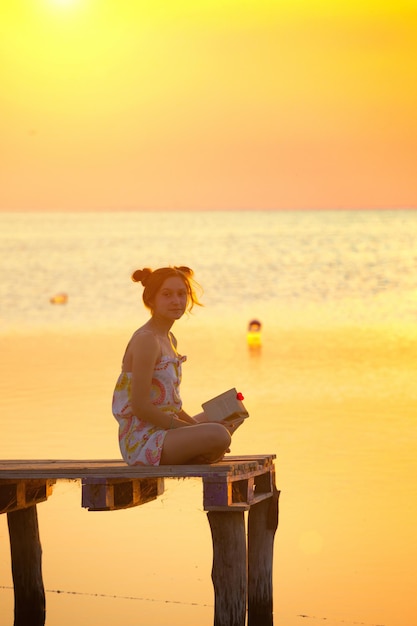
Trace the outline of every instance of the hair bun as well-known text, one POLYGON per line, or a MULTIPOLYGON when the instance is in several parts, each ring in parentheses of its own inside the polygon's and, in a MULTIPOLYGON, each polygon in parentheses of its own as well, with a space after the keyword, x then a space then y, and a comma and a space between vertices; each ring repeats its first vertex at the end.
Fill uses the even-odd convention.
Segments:
POLYGON ((186 266, 174 266, 174 270, 175 269, 181 272, 185 275, 189 277, 192 277, 194 273, 193 270, 186 266))
POLYGON ((140 282, 144 286, 151 275, 153 271, 149 268, 143 268, 145 269, 140 269, 135 271, 131 276, 132 281, 135 282, 140 282))

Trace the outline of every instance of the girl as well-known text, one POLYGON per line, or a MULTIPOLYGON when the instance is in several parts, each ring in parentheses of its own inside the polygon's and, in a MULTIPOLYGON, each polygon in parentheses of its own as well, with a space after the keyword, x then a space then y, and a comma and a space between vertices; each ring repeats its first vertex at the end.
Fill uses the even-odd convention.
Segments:
POLYGON ((231 439, 229 430, 221 423, 204 423, 204 413, 191 417, 183 410, 179 392, 181 377, 181 365, 187 358, 177 353, 177 342, 171 331, 172 324, 196 304, 200 305, 194 287, 192 270, 186 267, 165 267, 153 271, 148 268, 135 271, 132 276, 133 282, 141 282, 144 287, 143 302, 151 313, 151 318, 134 333, 126 349, 122 364, 122 370, 116 385, 113 398, 113 413, 119 424, 119 443, 123 458, 129 465, 143 465, 209 463, 221 459, 229 447, 231 439))

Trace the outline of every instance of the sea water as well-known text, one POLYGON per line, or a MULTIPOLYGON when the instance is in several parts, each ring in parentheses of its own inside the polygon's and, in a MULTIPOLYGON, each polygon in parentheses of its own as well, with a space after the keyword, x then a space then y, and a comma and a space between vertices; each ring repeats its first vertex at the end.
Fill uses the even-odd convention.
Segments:
MULTIPOLYGON (((33 213, 0 214, 0 337, 7 362, 3 358, 0 408, 2 428, 1 455, 6 458, 110 458, 118 455, 116 426, 110 412, 111 395, 126 340, 147 315, 141 303, 141 288, 129 280, 132 270, 148 266, 189 265, 203 288, 203 305, 175 325, 180 351, 187 354, 182 393, 186 410, 198 412, 201 402, 231 386, 240 387, 251 416, 234 437, 233 454, 276 453, 277 485, 281 492, 281 515, 275 543, 274 570, 275 624, 286 626, 326 624, 404 626, 417 625, 413 591, 417 553, 415 535, 417 489, 416 424, 417 211, 392 211, 33 213), (262 346, 254 351, 246 342, 246 329, 252 317, 262 321, 262 346), (51 304, 50 298, 63 291, 69 297, 66 305, 51 304)), ((211 624, 213 615, 210 535, 202 507, 200 480, 168 481, 165 496, 143 507, 110 513, 91 514, 81 509, 79 483, 59 483, 49 501, 39 506, 49 624, 160 624, 211 624)), ((11 624, 13 608, 6 516, 1 517, 0 626, 11 624)))
POLYGON ((314 322, 366 324, 415 322, 417 299, 416 259, 417 211, 269 211, 77 213, 34 213, 0 214, 0 255, 2 278, 0 285, 0 329, 97 325, 109 326, 128 323, 135 315, 139 294, 129 281, 130 271, 142 266, 185 265, 192 267, 204 289, 205 318, 216 323, 216 316, 231 315, 246 321, 247 315, 270 316, 278 323, 310 325, 308 314, 314 315, 314 322), (60 291, 68 294, 71 305, 62 309, 50 307, 49 298, 60 291))

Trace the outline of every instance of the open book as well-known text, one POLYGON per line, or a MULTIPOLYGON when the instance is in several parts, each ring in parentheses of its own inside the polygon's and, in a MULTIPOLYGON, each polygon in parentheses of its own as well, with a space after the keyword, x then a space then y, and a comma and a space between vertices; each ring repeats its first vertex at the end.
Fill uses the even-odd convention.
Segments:
POLYGON ((236 388, 233 388, 221 394, 202 404, 202 407, 209 420, 215 422, 223 422, 232 423, 239 422, 250 416, 242 402, 243 398, 242 394, 237 392, 236 388))

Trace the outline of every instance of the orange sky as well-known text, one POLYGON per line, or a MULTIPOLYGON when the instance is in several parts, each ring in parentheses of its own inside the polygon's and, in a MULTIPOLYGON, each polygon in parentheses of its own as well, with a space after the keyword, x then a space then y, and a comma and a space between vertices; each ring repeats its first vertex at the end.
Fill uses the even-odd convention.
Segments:
POLYGON ((417 208, 417 4, 415 0, 371 1, 361 0, 56 0, 0 0, 0 210, 201 209, 360 208, 417 208))

